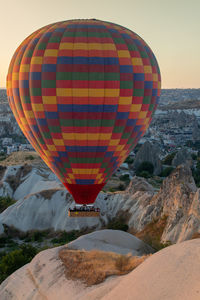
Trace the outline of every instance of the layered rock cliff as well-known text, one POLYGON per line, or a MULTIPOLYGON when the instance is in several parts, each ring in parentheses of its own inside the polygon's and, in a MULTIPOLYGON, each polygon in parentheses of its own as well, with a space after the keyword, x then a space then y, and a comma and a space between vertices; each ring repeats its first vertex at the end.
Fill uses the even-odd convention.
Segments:
POLYGON ((96 204, 101 210, 101 218, 93 218, 73 219, 68 217, 67 212, 68 208, 74 204, 73 200, 71 196, 64 187, 48 169, 26 165, 25 167, 19 166, 10 166, 2 170, 1 178, 0 196, 8 195, 18 201, 0 214, 0 232, 3 233, 3 224, 10 227, 14 227, 21 231, 25 232, 33 229, 40 230, 48 229, 69 231, 76 230, 101 228, 114 218, 123 217, 129 227, 129 230, 137 233, 145 229, 150 224, 161 219, 165 218, 165 222, 161 238, 163 242, 170 241, 174 243, 188 239, 200 231, 200 193, 196 186, 190 169, 188 165, 181 165, 177 167, 171 175, 164 180, 160 189, 157 193, 152 186, 143 178, 138 177, 134 177, 126 191, 121 192, 109 193, 101 192, 97 198, 96 204))
MULTIPOLYGON (((22 300, 28 299, 32 300, 36 299, 41 300, 89 300, 95 300, 99 299, 104 300, 108 300, 112 299, 119 300, 123 299, 128 300, 169 300, 199 300, 200 252, 199 253, 200 239, 196 239, 168 247, 152 255, 131 272, 123 276, 113 276, 101 283, 88 287, 80 281, 74 281, 66 276, 66 266, 60 258, 60 253, 66 250, 67 245, 43 251, 36 255, 32 261, 9 276, 0 286, 0 299, 5 300, 18 299, 22 300)), ((121 231, 117 240, 119 245, 120 237, 126 238, 129 243, 135 238, 131 237, 124 237, 121 231)), ((114 241, 106 243, 101 243, 102 247, 111 247, 115 246, 114 241)), ((95 248, 96 241, 99 241, 97 236, 90 239, 92 240, 95 248)), ((120 248, 118 244, 118 250, 120 254, 120 248)), ((121 246, 123 250, 123 242, 121 246)))

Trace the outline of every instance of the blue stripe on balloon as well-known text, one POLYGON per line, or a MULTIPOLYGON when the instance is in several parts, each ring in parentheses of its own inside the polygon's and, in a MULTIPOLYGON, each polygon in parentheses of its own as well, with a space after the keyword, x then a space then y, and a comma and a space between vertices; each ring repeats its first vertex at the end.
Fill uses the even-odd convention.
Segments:
POLYGON ((161 96, 157 96, 156 99, 156 104, 158 104, 160 97, 161 96))
POLYGON ((144 88, 147 89, 152 89, 153 87, 153 82, 151 81, 146 81, 144 84, 144 88))
POLYGON ((145 77, 143 73, 135 73, 134 76, 134 80, 137 81, 144 81, 145 77))
POLYGON ((47 112, 46 110, 45 115, 45 117, 48 119, 59 119, 59 117, 58 112, 47 112))
POLYGON ((66 146, 66 151, 71 152, 106 152, 107 150, 107 146, 97 146, 99 147, 93 146, 80 146, 76 145, 78 146, 66 146))
POLYGON ((120 65, 120 72, 123 73, 133 73, 133 66, 125 65, 120 65))
POLYGON ((95 180, 93 179, 75 179, 76 184, 84 184, 85 185, 90 184, 94 184, 95 182, 95 180))
POLYGON ((29 80, 21 80, 20 83, 20 88, 29 88, 29 80))
POLYGON ((119 63, 119 62, 118 58, 112 57, 78 57, 62 56, 57 58, 57 64, 77 64, 96 65, 94 64, 101 65, 118 65, 119 63))
POLYGON ((116 112, 118 108, 118 105, 81 105, 65 104, 59 104, 57 105, 58 109, 58 112, 116 112))
POLYGON ((56 72, 56 64, 43 64, 42 67, 42 72, 56 72))
POLYGON ((123 38, 132 40, 132 37, 125 33, 121 34, 121 35, 123 38))
POLYGON ((31 128, 33 132, 39 132, 39 129, 37 125, 31 125, 31 128))
POLYGON ((47 125, 47 120, 45 119, 39 119, 38 117, 37 122, 39 126, 47 126, 48 124, 47 125))
POLYGON ((140 125, 138 125, 134 127, 134 132, 139 132, 142 126, 140 125))
POLYGON ((113 151, 110 151, 105 153, 105 157, 112 157, 114 153, 113 151))
POLYGON ((127 122, 127 126, 132 126, 136 125, 137 120, 135 119, 128 119, 127 122))
POLYGON ((117 112, 116 120, 117 119, 127 119, 129 115, 129 112, 117 112))
POLYGON ((152 92, 152 96, 157 96, 157 89, 153 89, 152 92))
POLYGON ((59 157, 68 157, 68 153, 65 151, 58 151, 59 157))
POLYGON ((29 73, 30 75, 30 80, 41 80, 41 72, 31 72, 29 73))

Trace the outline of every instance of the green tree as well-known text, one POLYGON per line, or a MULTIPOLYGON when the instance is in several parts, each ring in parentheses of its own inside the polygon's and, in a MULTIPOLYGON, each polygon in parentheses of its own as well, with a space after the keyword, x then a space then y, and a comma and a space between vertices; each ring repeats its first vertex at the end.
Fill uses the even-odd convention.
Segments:
POLYGON ((172 161, 175 156, 177 152, 174 152, 169 154, 163 159, 162 163, 165 165, 171 165, 172 163, 172 161))
POLYGON ((152 163, 148 161, 145 161, 141 163, 138 167, 136 171, 136 175, 139 176, 140 176, 142 172, 145 172, 143 171, 150 173, 148 174, 152 175, 154 171, 154 167, 152 163))
POLYGON ((28 263, 32 260, 32 259, 37 253, 37 249, 30 245, 24 245, 26 244, 19 246, 19 249, 13 251, 1 257, 0 262, 0 282, 2 282, 4 280, 15 271, 19 268, 28 263))
POLYGON ((167 167, 161 172, 160 176, 162 177, 166 177, 170 175, 174 169, 174 168, 170 166, 171 167, 167 167))
POLYGON ((8 207, 16 202, 16 201, 9 197, 0 197, 0 213, 1 213, 8 207))

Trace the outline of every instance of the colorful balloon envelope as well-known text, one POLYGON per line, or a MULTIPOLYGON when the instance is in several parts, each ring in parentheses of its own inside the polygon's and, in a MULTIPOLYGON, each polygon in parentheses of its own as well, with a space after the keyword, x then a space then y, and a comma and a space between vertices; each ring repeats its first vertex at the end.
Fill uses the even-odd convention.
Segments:
POLYGON ((93 19, 91 20, 69 20, 48 25, 38 30, 25 39, 15 52, 10 64, 7 79, 7 93, 10 106, 19 125, 24 134, 45 162, 63 183, 73 196, 76 202, 82 204, 94 203, 97 195, 111 175, 121 164, 133 149, 148 127, 158 103, 160 94, 160 72, 155 56, 147 44, 135 33, 124 27, 111 23, 93 19))

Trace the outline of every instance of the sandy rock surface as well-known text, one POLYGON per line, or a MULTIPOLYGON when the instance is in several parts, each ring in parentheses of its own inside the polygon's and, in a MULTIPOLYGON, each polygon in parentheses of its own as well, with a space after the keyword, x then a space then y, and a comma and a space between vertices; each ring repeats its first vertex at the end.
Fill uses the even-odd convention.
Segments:
POLYGON ((117 230, 112 230, 107 229, 103 230, 97 231, 84 235, 73 241, 68 244, 69 249, 83 250, 89 251, 93 249, 99 249, 97 250, 116 252, 116 253, 125 254, 131 253, 135 256, 139 256, 153 252, 153 249, 142 241, 136 237, 126 232, 121 231, 117 230))
MULTIPOLYGON (((200 294, 199 280, 200 276, 200 254, 199 250, 200 244, 200 239, 196 239, 171 246, 156 253, 151 256, 138 267, 128 274, 120 277, 111 277, 102 283, 91 287, 87 287, 78 281, 72 281, 65 278, 65 269, 58 255, 60 251, 64 246, 44 251, 38 254, 31 262, 14 273, 3 282, 0 286, 0 300, 9 300, 13 299, 20 300, 107 300, 134 300, 200 300, 200 294)), ((105 231, 105 236, 109 235, 105 231)), ((121 246, 124 247, 123 240, 121 246)))

